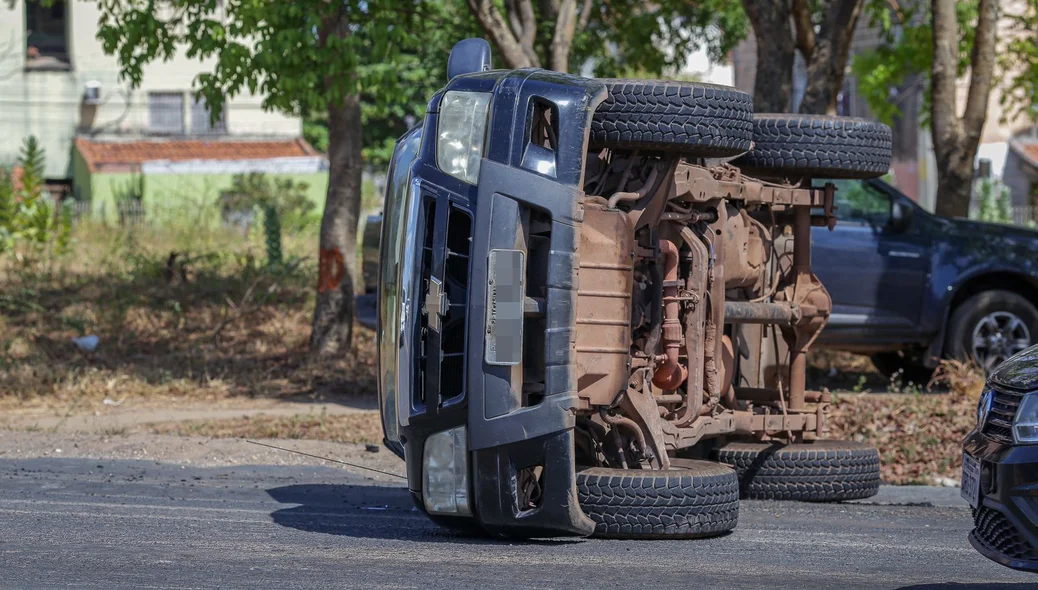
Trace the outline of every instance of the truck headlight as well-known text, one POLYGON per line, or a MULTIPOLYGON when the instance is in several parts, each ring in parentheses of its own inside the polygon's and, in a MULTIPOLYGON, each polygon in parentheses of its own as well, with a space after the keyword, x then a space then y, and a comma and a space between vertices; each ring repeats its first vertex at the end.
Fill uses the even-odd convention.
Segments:
POLYGON ((472 514, 469 502, 467 452, 467 433, 465 427, 461 426, 434 434, 427 438, 424 449, 423 466, 423 501, 427 512, 437 514, 446 514, 470 516, 472 514))
POLYGON ((1031 444, 1038 443, 1038 395, 1034 394, 1027 394, 1023 399, 1014 420, 1014 430, 1016 441, 1023 444, 1031 444))
POLYGON ((490 94, 477 92, 448 91, 441 101, 438 121, 436 155, 437 165, 443 172, 471 184, 477 183, 483 150, 490 94))

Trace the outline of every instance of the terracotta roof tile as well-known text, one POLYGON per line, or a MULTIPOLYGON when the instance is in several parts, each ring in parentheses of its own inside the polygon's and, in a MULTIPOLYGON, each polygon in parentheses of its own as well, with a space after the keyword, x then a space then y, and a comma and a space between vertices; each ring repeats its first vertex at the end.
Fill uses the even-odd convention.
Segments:
POLYGON ((138 165, 148 161, 225 160, 241 160, 317 156, 322 155, 302 138, 279 140, 240 140, 220 139, 208 140, 186 139, 166 139, 123 141, 101 141, 78 137, 75 141, 76 148, 81 154, 92 173, 105 166, 114 165, 123 166, 138 165))
POLYGON ((1030 160, 1031 163, 1038 163, 1038 143, 1019 143, 1020 150, 1022 151, 1026 158, 1030 160))

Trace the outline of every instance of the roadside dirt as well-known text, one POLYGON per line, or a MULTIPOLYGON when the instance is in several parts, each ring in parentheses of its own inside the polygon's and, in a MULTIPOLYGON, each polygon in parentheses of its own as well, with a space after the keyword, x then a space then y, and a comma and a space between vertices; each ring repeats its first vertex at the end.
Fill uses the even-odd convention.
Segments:
POLYGON ((298 416, 338 416, 376 412, 378 403, 373 397, 363 398, 358 397, 332 403, 268 399, 228 398, 204 401, 188 400, 179 402, 157 399, 152 400, 136 398, 111 401, 104 405, 78 409, 74 406, 64 409, 39 407, 9 410, 0 413, 0 428, 67 433, 121 434, 142 430, 151 425, 176 422, 215 421, 262 417, 278 418, 298 416))
MULTIPOLYGON (((241 439, 223 439, 161 435, 140 433, 117 436, 107 436, 95 434, 12 431, 0 431, 0 459, 17 459, 47 457, 60 458, 85 458, 101 460, 147 460, 205 467, 245 465, 301 465, 346 466, 289 452, 256 445, 241 439)), ((366 445, 309 440, 266 440, 257 441, 262 443, 402 475, 404 471, 404 462, 383 448, 371 453, 366 445)), ((401 482, 399 478, 374 472, 348 468, 380 481, 401 482)))

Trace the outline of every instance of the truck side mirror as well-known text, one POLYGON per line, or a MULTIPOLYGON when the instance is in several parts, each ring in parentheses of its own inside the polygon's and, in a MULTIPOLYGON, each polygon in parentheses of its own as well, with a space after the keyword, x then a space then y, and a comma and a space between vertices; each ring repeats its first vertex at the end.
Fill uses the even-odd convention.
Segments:
POLYGON ((913 211, 911 207, 897 199, 893 199, 891 207, 890 228, 896 232, 904 232, 910 227, 913 216, 913 211))
POLYGON ((489 43, 483 38, 469 38, 460 41, 454 45, 450 53, 447 67, 448 81, 459 75, 481 72, 491 68, 491 51, 489 43))

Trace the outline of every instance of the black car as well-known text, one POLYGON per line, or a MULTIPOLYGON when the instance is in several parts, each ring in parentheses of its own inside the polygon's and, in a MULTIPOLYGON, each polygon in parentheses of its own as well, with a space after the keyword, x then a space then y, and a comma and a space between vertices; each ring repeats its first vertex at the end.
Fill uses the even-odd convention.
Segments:
POLYGON ((978 407, 978 425, 964 441, 962 494, 973 509, 975 527, 969 537, 971 543, 983 556, 1009 567, 1038 573, 1038 345, 1013 357, 998 367, 991 375, 978 407))

